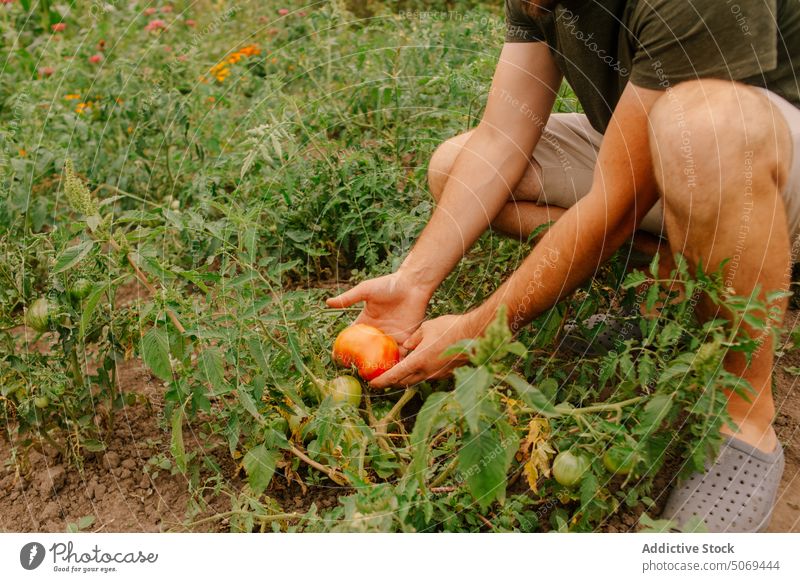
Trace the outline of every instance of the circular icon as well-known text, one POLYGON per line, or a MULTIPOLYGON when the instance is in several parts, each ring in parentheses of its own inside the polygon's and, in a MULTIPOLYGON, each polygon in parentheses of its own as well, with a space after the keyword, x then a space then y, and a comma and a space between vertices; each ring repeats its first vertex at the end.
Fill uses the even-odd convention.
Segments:
POLYGON ((23 546, 20 552, 20 562, 23 568, 27 570, 33 570, 40 566, 45 557, 45 549, 43 545, 37 542, 30 542, 23 546))

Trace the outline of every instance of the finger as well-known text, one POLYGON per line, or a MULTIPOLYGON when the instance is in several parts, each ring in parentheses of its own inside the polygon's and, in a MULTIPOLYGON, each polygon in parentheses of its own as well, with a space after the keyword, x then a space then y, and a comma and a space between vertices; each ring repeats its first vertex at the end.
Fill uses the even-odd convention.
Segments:
POLYGON ((326 304, 330 307, 337 308, 345 308, 351 306, 356 303, 367 300, 367 293, 364 284, 362 283, 335 297, 329 298, 326 300, 326 304))
POLYGON ((369 383, 372 388, 380 389, 403 384, 404 379, 416 370, 416 359, 413 353, 404 359, 389 370, 374 379, 369 383))
POLYGON ((413 350, 420 344, 423 339, 424 335, 422 328, 418 328, 401 346, 408 350, 413 350))

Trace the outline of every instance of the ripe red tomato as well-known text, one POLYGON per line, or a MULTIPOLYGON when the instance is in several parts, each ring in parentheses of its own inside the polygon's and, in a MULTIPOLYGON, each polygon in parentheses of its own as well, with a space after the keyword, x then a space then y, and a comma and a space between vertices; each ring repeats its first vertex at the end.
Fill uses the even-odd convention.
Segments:
POLYGON ((333 348, 333 358, 336 363, 345 367, 356 366, 359 374, 364 380, 369 381, 377 377, 398 363, 400 359, 399 347, 394 339, 376 328, 365 324, 356 324, 342 331, 336 339, 333 348))

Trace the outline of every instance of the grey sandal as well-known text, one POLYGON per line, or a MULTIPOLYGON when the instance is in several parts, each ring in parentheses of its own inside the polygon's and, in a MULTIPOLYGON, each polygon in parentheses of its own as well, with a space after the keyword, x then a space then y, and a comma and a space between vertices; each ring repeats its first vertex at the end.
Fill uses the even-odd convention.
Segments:
POLYGON ((605 313, 596 314, 586 319, 582 326, 574 322, 565 325, 562 339, 559 346, 563 350, 582 356, 602 356, 613 350, 618 343, 630 340, 642 340, 642 335, 638 320, 638 313, 629 308, 621 310, 618 314, 605 313))
POLYGON ((692 517, 700 518, 710 532, 743 533, 754 533, 764 530, 769 525, 784 467, 784 455, 780 442, 772 453, 766 453, 733 437, 727 437, 714 464, 710 465, 704 474, 696 473, 670 493, 662 518, 671 520, 682 526, 688 523, 692 517))

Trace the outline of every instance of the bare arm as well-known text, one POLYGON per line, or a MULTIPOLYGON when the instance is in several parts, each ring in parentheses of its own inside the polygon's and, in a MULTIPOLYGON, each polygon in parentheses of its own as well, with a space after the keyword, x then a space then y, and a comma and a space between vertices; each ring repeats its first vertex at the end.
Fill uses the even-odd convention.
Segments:
POLYGON ((638 88, 629 84, 620 100, 603 140, 590 193, 569 210, 547 233, 520 267, 473 315, 475 325, 480 328, 490 321, 500 304, 507 304, 511 326, 517 328, 553 305, 583 282, 633 234, 638 224, 659 198, 652 166, 648 140, 648 112, 662 92, 638 88))
POLYGON ((485 113, 480 123, 456 160, 447 182, 440 202, 428 224, 399 270, 425 287, 431 295, 434 291, 499 213, 523 175, 549 117, 562 77, 545 43, 511 43, 504 46, 495 74, 485 113))
POLYGON ((507 305, 510 325, 517 329, 537 315, 552 306, 589 277, 603 261, 622 245, 634 232, 637 225, 659 198, 651 161, 648 139, 648 111, 662 93, 638 88, 629 84, 622 96, 603 140, 590 193, 571 208, 550 228, 516 272, 482 305, 467 314, 446 316, 424 323, 406 343, 406 347, 415 350, 405 360, 372 382, 375 387, 415 383, 425 379, 445 375, 455 362, 442 360, 438 357, 449 346, 461 339, 480 335, 491 321, 500 305, 507 305))
POLYGON ((551 111, 562 77, 545 43, 509 43, 504 46, 494 77, 491 91, 483 118, 454 164, 440 202, 416 244, 396 273, 364 282, 327 302, 331 307, 345 307, 364 300, 365 306, 357 321, 377 326, 403 343, 424 319, 426 307, 434 291, 498 214, 523 175, 551 111))

